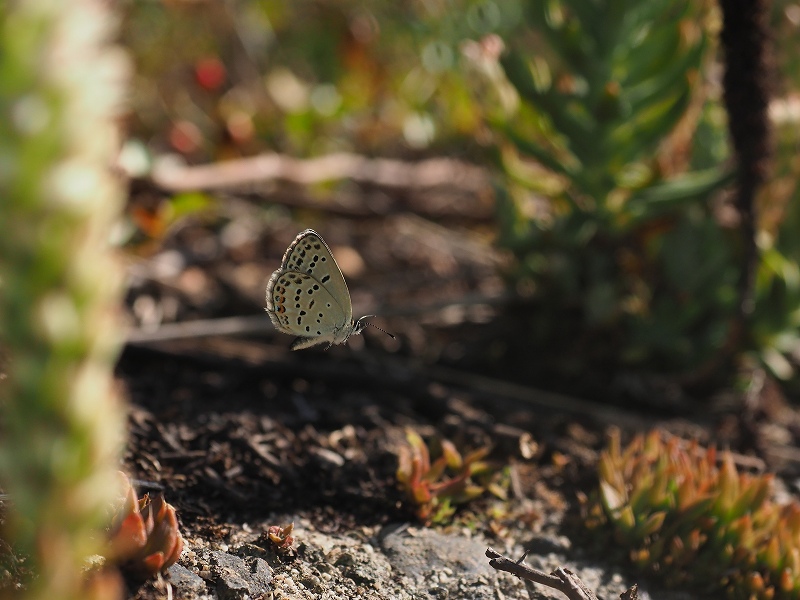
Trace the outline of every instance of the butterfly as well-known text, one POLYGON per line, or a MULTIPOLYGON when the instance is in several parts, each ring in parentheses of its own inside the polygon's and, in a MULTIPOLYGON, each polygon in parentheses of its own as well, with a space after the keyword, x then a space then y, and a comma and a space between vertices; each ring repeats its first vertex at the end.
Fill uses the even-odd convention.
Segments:
POLYGON ((354 322, 350 294, 343 275, 330 250, 319 234, 311 229, 307 229, 299 234, 285 252, 280 268, 272 274, 266 289, 266 309, 274 326, 281 332, 299 336, 291 345, 292 350, 304 349, 327 342, 329 346, 345 342, 350 336, 359 334, 368 324, 363 320, 375 315, 367 315, 354 322))

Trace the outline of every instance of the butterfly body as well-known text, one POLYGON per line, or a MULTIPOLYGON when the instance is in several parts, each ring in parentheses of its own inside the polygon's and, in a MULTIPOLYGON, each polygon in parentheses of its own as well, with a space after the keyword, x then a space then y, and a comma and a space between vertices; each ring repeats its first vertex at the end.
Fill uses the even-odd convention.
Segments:
POLYGON ((281 332, 299 336, 291 346, 292 350, 307 348, 327 342, 328 346, 345 342, 350 336, 359 334, 365 325, 362 320, 354 321, 350 294, 343 276, 328 246, 315 231, 308 229, 299 234, 284 254, 280 268, 273 273, 268 283, 266 293, 267 311, 274 326, 281 332))

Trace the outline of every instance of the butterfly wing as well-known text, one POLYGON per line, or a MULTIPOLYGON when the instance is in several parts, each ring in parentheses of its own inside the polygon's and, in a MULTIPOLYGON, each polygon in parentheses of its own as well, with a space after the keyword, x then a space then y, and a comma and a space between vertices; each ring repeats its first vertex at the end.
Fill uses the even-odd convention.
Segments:
POLYGON ((285 271, 294 271, 307 274, 314 278, 330 293, 340 306, 343 312, 345 324, 349 324, 352 320, 352 309, 351 298, 344 277, 329 248, 320 235, 311 229, 307 229, 299 234, 284 254, 281 269, 285 271))
POLYGON ((349 292, 343 276, 328 247, 317 233, 309 229, 300 233, 289 247, 283 257, 281 268, 275 271, 269 281, 266 294, 267 310, 275 327, 285 333, 302 336, 291 345, 293 350, 309 347, 321 343, 341 343, 353 332, 352 307, 349 292))
POLYGON ((283 332, 302 337, 292 345, 292 349, 306 348, 321 343, 333 343, 344 327, 349 323, 339 303, 321 284, 318 280, 308 274, 291 271, 278 270, 273 274, 267 287, 267 310, 271 320, 277 329, 283 332))

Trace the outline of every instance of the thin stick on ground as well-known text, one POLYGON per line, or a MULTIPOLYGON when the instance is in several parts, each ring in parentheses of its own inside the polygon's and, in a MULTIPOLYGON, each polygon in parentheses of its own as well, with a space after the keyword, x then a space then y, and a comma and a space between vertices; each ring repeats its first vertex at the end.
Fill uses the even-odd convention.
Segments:
MULTIPOLYGON (((526 554, 518 561, 511 560, 491 548, 487 548, 485 555, 489 558, 489 565, 496 570, 508 572, 524 580, 540 584, 560 591, 570 600, 598 600, 596 594, 585 585, 579 577, 567 569, 560 567, 550 574, 546 573, 523 564, 526 554)), ((634 586, 620 596, 624 600, 638 600, 636 586, 634 586)))

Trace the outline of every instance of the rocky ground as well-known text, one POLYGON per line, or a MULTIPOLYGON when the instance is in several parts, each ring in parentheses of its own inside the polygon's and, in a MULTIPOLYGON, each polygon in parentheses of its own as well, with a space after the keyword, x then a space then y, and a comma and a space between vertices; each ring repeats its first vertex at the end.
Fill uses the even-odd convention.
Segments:
MULTIPOLYGON (((510 259, 492 243, 490 196, 477 192, 436 204, 419 195, 400 198, 362 191, 352 202, 285 208, 260 205, 247 195, 226 198, 214 220, 188 219, 155 245, 147 241, 129 268, 128 306, 132 332, 116 373, 129 401, 130 440, 124 465, 133 477, 158 485, 177 510, 187 545, 179 562, 157 581, 129 581, 131 598, 299 599, 304 598, 471 599, 562 598, 561 592, 537 585, 529 590, 517 577, 493 571, 484 553, 489 546, 515 560, 528 550, 526 564, 547 571, 566 566, 602 598, 616 598, 635 582, 641 598, 693 598, 687 592, 667 592, 621 567, 625 549, 597 546, 580 527, 578 496, 596 487, 595 463, 611 426, 622 428, 625 437, 657 426, 686 437, 715 442, 750 456, 755 469, 770 469, 792 478, 799 463, 793 440, 799 419, 768 382, 752 392, 745 406, 734 393, 689 399, 670 380, 620 373, 590 374, 567 381, 548 378, 548 352, 531 348, 521 334, 528 305, 508 293, 502 275, 510 259), (297 232, 311 226, 325 237, 348 280, 356 316, 377 313, 376 324, 396 335, 396 340, 370 328, 343 346, 289 352, 290 338, 275 331, 263 309, 265 284, 297 232), (449 524, 427 527, 415 515, 415 506, 399 488, 395 470, 407 427, 428 439, 449 439, 462 451, 491 446, 488 459, 503 476, 504 500, 488 493, 460 508, 449 524), (292 551, 279 554, 263 535, 269 526, 294 524, 292 551)), ((153 190, 135 191, 132 202, 147 209, 153 190)), ((272 193, 273 200, 295 196, 272 193)))

